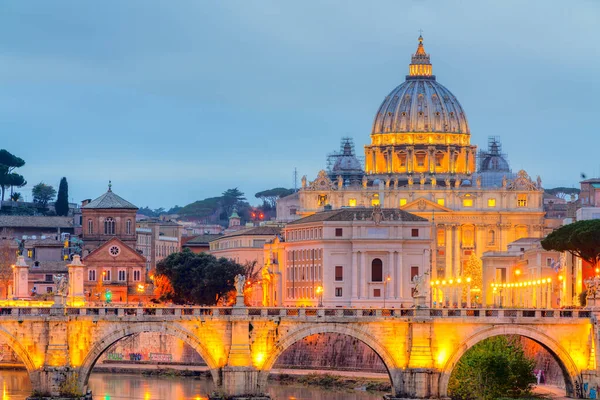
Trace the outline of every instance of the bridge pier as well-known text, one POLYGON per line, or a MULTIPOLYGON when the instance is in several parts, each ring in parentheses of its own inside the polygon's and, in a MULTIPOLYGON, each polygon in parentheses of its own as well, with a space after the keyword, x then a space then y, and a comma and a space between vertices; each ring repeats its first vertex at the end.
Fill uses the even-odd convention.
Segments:
POLYGON ((407 399, 418 399, 439 398, 439 383, 441 374, 438 370, 422 368, 411 368, 405 369, 390 370, 390 374, 394 390, 394 394, 386 396, 386 399, 392 400, 407 399))
POLYGON ((83 396, 84 394, 78 382, 78 369, 70 367, 62 366, 57 367, 51 366, 45 366, 37 370, 33 371, 29 374, 34 393, 42 395, 49 395, 52 397, 58 397, 63 398, 67 395, 78 395, 83 396))

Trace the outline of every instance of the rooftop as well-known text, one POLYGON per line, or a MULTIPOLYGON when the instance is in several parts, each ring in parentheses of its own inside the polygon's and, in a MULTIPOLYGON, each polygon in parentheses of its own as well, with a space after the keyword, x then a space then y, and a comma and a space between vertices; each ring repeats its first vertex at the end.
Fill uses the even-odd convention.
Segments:
POLYGON ((96 199, 87 204, 82 208, 89 209, 133 209, 137 210, 138 207, 129 202, 112 192, 112 186, 109 181, 109 186, 108 191, 96 199))
POLYGON ((73 217, 51 216, 0 216, 0 227, 13 228, 73 228, 73 217))
MULTIPOLYGON (((320 212, 291 222, 287 225, 292 225, 317 222, 330 221, 343 221, 366 220, 372 220, 377 209, 375 208, 344 208, 342 209, 320 212)), ((380 219, 383 221, 388 221, 392 220, 397 221, 402 221, 417 222, 428 221, 427 219, 420 217, 402 210, 394 209, 380 209, 382 218, 380 219)))
POLYGON ((218 234, 204 234, 195 237, 184 244, 184 246, 188 246, 208 245, 208 243, 214 240, 221 238, 224 235, 218 234))
POLYGON ((277 235, 281 232, 282 228, 278 226, 260 226, 256 227, 252 227, 233 232, 219 237, 213 240, 216 240, 222 238, 226 238, 238 236, 260 236, 258 235, 271 236, 277 235))

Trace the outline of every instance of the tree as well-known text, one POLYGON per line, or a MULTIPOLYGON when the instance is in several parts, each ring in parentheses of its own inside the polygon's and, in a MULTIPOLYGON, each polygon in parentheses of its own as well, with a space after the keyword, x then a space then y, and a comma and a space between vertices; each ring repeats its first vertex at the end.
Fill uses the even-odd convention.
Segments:
POLYGON ((168 278, 173 288, 173 294, 166 297, 179 305, 189 303, 205 305, 214 305, 229 292, 234 289, 235 276, 244 273, 243 267, 235 262, 222 258, 218 259, 211 255, 204 253, 196 254, 187 249, 181 252, 172 254, 157 263, 156 276, 164 275, 168 278))
POLYGON ((546 238, 541 241, 542 247, 548 251, 552 250, 562 252, 568 252, 588 262, 595 269, 600 259, 600 220, 595 220, 587 220, 579 221, 563 226, 549 234, 546 238))
POLYGON ((158 300, 163 301, 171 297, 175 294, 173 287, 168 277, 164 275, 155 275, 153 280, 154 282, 154 295, 158 300))
POLYGON ((16 202, 20 200, 22 198, 21 193, 17 192, 14 192, 10 197, 12 201, 16 202))
POLYGON ((490 400, 502 397, 511 397, 528 396, 536 379, 532 373, 536 362, 526 356, 518 336, 496 336, 478 343, 466 352, 457 364, 450 378, 448 389, 450 397, 457 400, 490 400))
POLYGON ((277 200, 282 197, 284 197, 290 194, 294 193, 294 189, 288 189, 280 187, 270 189, 259 192, 255 194, 255 197, 263 201, 263 206, 267 209, 271 209, 275 208, 277 200))
POLYGON ((580 193, 580 189, 575 188, 559 187, 555 187, 557 188, 553 188, 545 189, 544 191, 549 194, 556 196, 562 199, 567 200, 569 199, 571 195, 578 197, 580 193))
POLYGON ((23 177, 23 176, 13 172, 16 168, 19 168, 25 165, 25 161, 4 149, 0 149, 0 178, 1 200, 4 201, 6 187, 10 187, 12 192, 12 187, 22 187, 27 183, 23 177))
MULTIPOLYGON (((467 261, 464 267, 462 275, 463 283, 464 284, 463 288, 462 301, 465 302, 467 301, 467 292, 469 288, 474 289, 482 289, 483 282, 482 277, 482 263, 480 258, 473 252, 467 261), (467 278, 471 278, 470 285, 465 282, 467 278)), ((476 301, 477 303, 480 301, 476 301)))
POLYGON ((56 215, 61 216, 67 216, 69 211, 68 196, 68 184, 65 176, 60 181, 58 194, 55 206, 56 215))
POLYGON ((48 202, 54 199, 56 194, 56 190, 52 186, 44 184, 45 183, 41 182, 34 186, 32 190, 33 201, 40 204, 45 207, 47 206, 48 202))
POLYGON ((243 193, 236 187, 236 188, 229 189, 223 192, 220 202, 224 212, 229 216, 232 212, 234 207, 235 207, 240 203, 246 200, 243 193))
POLYGON ((3 288, 5 294, 5 298, 8 298, 8 287, 12 285, 13 275, 12 265, 14 265, 16 258, 16 248, 11 245, 11 241, 7 239, 2 239, 4 240, 0 240, 0 287, 3 288))

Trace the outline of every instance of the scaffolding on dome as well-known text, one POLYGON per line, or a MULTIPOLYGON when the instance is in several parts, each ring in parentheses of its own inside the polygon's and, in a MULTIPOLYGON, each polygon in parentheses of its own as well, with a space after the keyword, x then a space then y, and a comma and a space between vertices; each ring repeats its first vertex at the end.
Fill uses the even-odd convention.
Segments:
POLYGON ((498 187, 502 185, 502 181, 504 178, 509 179, 514 179, 515 175, 510 168, 510 163, 509 165, 507 154, 502 152, 502 145, 499 136, 488 136, 488 146, 487 150, 481 149, 477 155, 478 176, 480 177, 482 186, 485 187, 498 187))
POLYGON ((350 155, 356 157, 360 163, 362 168, 364 169, 364 156, 357 156, 355 150, 354 140, 350 137, 342 137, 340 144, 340 150, 332 152, 327 155, 326 170, 330 175, 339 158, 350 155), (349 150, 350 154, 347 154, 349 150))

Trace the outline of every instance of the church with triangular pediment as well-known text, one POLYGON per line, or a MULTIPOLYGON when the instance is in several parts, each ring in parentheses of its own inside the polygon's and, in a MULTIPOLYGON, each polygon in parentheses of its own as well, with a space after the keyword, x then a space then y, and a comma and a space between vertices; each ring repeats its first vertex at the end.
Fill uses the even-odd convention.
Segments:
POLYGON ((112 192, 112 186, 109 182, 108 191, 93 201, 85 202, 82 208, 83 239, 84 243, 83 250, 84 255, 83 262, 86 268, 84 284, 86 300, 93 302, 106 302, 108 292, 112 301, 116 303, 136 303, 146 297, 150 284, 146 282, 146 258, 136 250, 135 218, 138 208, 134 205, 112 192))

